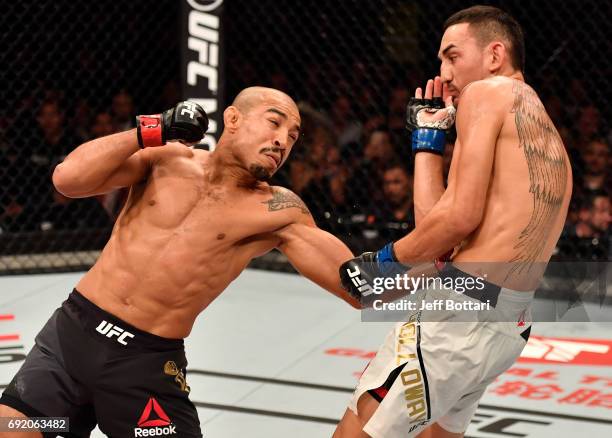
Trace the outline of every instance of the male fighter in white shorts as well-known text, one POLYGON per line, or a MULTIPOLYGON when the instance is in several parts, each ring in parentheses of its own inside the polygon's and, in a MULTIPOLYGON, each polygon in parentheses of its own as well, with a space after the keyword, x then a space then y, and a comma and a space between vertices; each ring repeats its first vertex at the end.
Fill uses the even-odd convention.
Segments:
POLYGON ((415 436, 462 437, 487 385, 515 362, 529 337, 531 300, 565 222, 571 191, 572 178, 570 164, 561 140, 535 91, 523 81, 524 45, 521 27, 510 15, 494 7, 475 6, 454 14, 446 21, 439 51, 442 75, 427 84, 424 99, 419 88, 408 106, 408 126, 413 129, 412 142, 415 158, 415 205, 417 225, 413 232, 375 253, 367 253, 346 263, 341 269, 342 282, 357 298, 371 302, 374 282, 408 271, 411 265, 431 261, 457 247, 452 262, 440 268, 437 286, 417 292, 417 309, 395 327, 364 372, 348 408, 333 437, 407 438, 415 436), (457 137, 446 190, 442 178, 442 155, 444 148, 444 130, 454 123, 455 108, 457 137), (448 290, 447 284, 479 285, 469 289, 448 290), (454 310, 456 303, 474 309, 490 307, 490 311, 454 310), (450 300, 450 310, 434 306, 450 300))
MULTIPOLYGON (((157 436, 202 437, 196 410, 189 400, 183 339, 190 333, 196 317, 236 278, 252 259, 278 247, 301 273, 355 306, 359 304, 341 288, 338 267, 353 254, 335 237, 317 228, 306 206, 292 191, 266 183, 287 158, 300 133, 300 114, 292 98, 277 90, 255 87, 243 90, 224 112, 224 130, 214 153, 185 146, 202 138, 209 122, 201 106, 186 101, 161 114, 139 117, 138 128, 87 142, 74 150, 55 170, 52 180, 59 191, 68 197, 87 197, 124 187, 131 187, 129 199, 116 223, 112 235, 94 266, 83 276, 72 293, 37 336, 35 345, 0 400, 0 416, 69 417, 71 437, 87 437, 96 424, 109 437, 157 436)), ((40 432, 0 432, 0 437, 40 438, 40 432)))

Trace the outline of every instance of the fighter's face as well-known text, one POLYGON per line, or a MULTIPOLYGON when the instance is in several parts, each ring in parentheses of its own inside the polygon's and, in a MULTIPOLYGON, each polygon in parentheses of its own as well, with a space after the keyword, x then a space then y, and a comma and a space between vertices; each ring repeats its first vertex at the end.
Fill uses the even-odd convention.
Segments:
POLYGON ((281 96, 276 96, 265 99, 245 113, 239 129, 237 142, 239 146, 238 155, 243 166, 258 180, 264 181, 269 179, 280 167, 286 160, 293 146, 299 137, 300 127, 300 121, 299 111, 294 102, 281 96))
POLYGON ((463 88, 474 81, 483 79, 489 75, 485 62, 485 54, 488 47, 483 47, 469 29, 469 23, 460 23, 447 28, 442 38, 439 51, 438 56, 441 61, 440 74, 442 81, 448 84, 450 94, 453 96, 455 107, 458 103, 458 97, 463 88))

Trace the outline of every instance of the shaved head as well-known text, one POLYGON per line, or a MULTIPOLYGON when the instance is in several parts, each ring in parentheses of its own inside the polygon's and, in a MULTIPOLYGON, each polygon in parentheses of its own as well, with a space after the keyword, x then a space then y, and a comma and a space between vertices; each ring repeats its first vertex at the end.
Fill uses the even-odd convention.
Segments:
POLYGON ((296 104, 291 97, 282 91, 271 88, 256 86, 243 89, 236 97, 232 103, 232 105, 239 109, 242 112, 246 114, 254 107, 272 98, 277 98, 290 101, 292 105, 293 105, 297 108, 296 104))
POLYGON ((244 170, 248 177, 255 181, 266 181, 280 168, 288 156, 293 146, 299 138, 301 120, 298 107, 293 99, 284 92, 271 88, 255 86, 244 89, 236 96, 232 103, 224 112, 224 130, 217 149, 221 149, 232 156, 238 166, 244 170))

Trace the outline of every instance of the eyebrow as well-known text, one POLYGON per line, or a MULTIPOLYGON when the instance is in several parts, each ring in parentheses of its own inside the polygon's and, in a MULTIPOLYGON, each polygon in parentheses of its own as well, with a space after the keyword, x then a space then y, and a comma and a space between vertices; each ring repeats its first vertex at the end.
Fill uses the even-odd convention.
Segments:
POLYGON ((283 112, 277 109, 272 107, 267 109, 266 112, 272 112, 277 114, 286 119, 289 117, 283 112))
POLYGON ((440 60, 442 55, 443 56, 450 50, 456 47, 456 45, 451 43, 451 44, 447 46, 443 51, 442 49, 441 56, 439 55, 438 57, 440 60))
MULTIPOLYGON (((276 108, 272 107, 266 110, 266 112, 270 112, 275 113, 284 118, 284 119, 288 119, 288 118, 287 114, 276 108)), ((300 133, 301 129, 302 128, 298 125, 296 125, 295 128, 298 132, 298 134, 300 133)))

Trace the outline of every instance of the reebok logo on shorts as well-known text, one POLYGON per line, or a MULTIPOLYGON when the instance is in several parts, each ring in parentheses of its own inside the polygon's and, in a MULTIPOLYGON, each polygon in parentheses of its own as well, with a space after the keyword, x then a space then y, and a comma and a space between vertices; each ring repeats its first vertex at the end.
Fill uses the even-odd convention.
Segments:
POLYGON ((134 334, 131 333, 123 329, 104 320, 97 326, 96 331, 99 333, 106 336, 108 338, 112 338, 113 336, 117 336, 117 342, 123 345, 127 345, 126 338, 134 338, 134 334))
POLYGON ((171 421, 169 417, 159 404, 155 398, 151 397, 147 403, 137 423, 138 427, 134 428, 134 437, 147 437, 160 436, 177 435, 176 426, 171 421))

